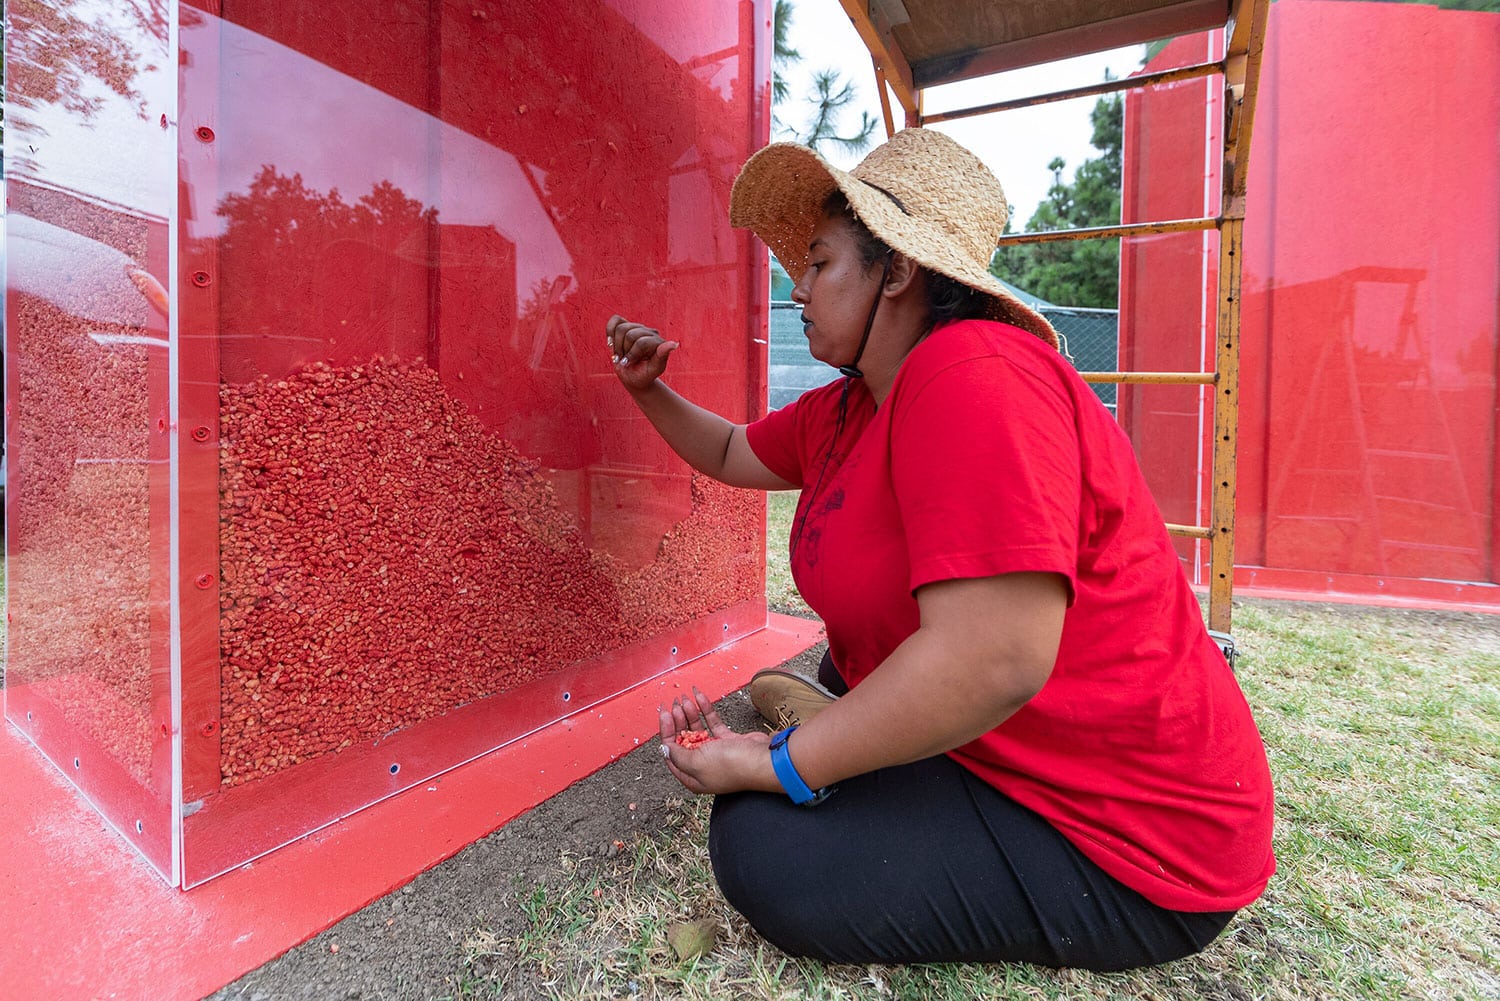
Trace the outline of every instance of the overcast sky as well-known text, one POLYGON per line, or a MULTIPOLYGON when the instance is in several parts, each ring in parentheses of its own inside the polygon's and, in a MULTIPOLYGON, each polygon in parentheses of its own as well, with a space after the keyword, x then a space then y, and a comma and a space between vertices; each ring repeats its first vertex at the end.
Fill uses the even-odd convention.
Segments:
MULTIPOLYGON (((1052 183, 1047 164, 1056 155, 1066 159, 1065 178, 1085 159, 1098 154, 1089 141, 1091 130, 1089 114, 1098 98, 1087 98, 935 125, 975 152, 997 175, 1013 208, 1016 229, 1021 229, 1052 183)), ((795 0, 789 42, 802 56, 801 62, 786 72, 794 101, 811 91, 812 72, 827 67, 837 68, 857 85, 858 105, 843 120, 845 134, 858 126, 860 107, 880 120, 880 110, 870 55, 837 0, 795 0)), ((1145 46, 1131 47, 928 90, 926 104, 927 111, 948 110, 1095 83, 1103 79, 1106 70, 1121 77, 1139 70, 1145 46)), ((781 113, 799 127, 805 123, 809 106, 804 103, 781 113)), ((825 152, 829 159, 845 169, 853 166, 860 157, 825 152)), ((902 112, 892 100, 896 126, 902 126, 902 112)), ((876 128, 877 139, 884 140, 883 123, 876 128)))

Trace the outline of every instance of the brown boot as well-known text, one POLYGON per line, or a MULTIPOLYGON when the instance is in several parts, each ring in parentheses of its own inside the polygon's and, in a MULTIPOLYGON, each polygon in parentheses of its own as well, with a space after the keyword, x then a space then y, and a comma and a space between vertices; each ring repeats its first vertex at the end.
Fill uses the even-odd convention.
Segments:
POLYGON ((756 672, 748 686, 748 693, 753 705, 774 731, 805 723, 837 698, 820 684, 799 674, 773 668, 756 672))

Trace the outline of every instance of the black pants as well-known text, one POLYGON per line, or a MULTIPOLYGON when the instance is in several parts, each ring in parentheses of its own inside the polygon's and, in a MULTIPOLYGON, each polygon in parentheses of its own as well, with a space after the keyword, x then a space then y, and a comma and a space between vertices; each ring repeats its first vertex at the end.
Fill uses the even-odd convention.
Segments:
MULTIPOLYGON (((1234 912, 1186 913, 1162 909, 1107 875, 1038 815, 1022 807, 943 755, 908 765, 884 769, 842 782, 836 794, 816 808, 795 807, 785 795, 743 793, 719 796, 713 806, 709 842, 712 865, 724 896, 767 940, 789 954, 838 963, 1015 962, 1099 970, 1120 970, 1166 962, 1200 951, 1224 929, 1234 912)), ((844 686, 825 669, 819 679, 838 693, 844 686)))

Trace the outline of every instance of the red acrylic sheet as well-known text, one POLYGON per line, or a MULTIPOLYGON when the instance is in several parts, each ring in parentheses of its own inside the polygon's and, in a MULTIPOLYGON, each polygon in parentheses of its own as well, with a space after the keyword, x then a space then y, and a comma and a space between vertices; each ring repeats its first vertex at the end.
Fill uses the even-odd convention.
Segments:
POLYGON ((147 802, 156 811, 136 839, 162 872, 187 886, 764 626, 764 502, 691 474, 640 415, 612 373, 603 327, 613 312, 655 325, 684 344, 670 365, 674 387, 737 422, 765 411, 765 251, 727 223, 728 190, 741 162, 766 139, 766 5, 617 2, 545 7, 462 3, 234 3, 180 8, 176 34, 148 8, 64 23, 82 54, 112 39, 133 55, 119 67, 121 91, 101 108, 69 103, 24 69, 54 9, 29 5, 7 36, 11 99, 58 133, 89 125, 126 153, 132 168, 89 172, 43 154, 11 186, 11 479, 12 717, 59 763, 99 758, 96 804, 129 835, 147 802), (34 244, 87 238, 110 283, 86 275, 92 313, 70 300, 73 285, 17 253, 16 229, 34 244), (44 621, 79 625, 63 640, 44 621))
MULTIPOLYGON (((1292 592, 1500 608, 1495 455, 1500 233, 1493 224, 1500 202, 1499 104, 1494 99, 1500 55, 1500 16, 1409 5, 1347 5, 1286 0, 1271 6, 1252 143, 1242 262, 1236 555, 1237 581, 1292 592)), ((1127 219, 1174 218, 1216 211, 1220 160, 1221 80, 1216 77, 1133 93, 1125 104, 1124 201, 1127 219)), ((1196 331, 1212 317, 1218 294, 1217 252, 1201 257, 1196 233, 1126 242, 1122 255, 1121 350, 1144 368, 1213 365, 1196 331), (1203 308, 1164 308, 1198 300, 1203 308)), ((1201 408, 1195 444, 1185 410, 1167 405, 1137 410, 1129 429, 1171 521, 1204 514, 1212 407, 1201 408)), ((1214 35, 1175 39, 1147 69, 1204 61, 1223 43, 1214 35)), ((1145 389, 1136 398, 1168 400, 1166 391, 1145 389)))

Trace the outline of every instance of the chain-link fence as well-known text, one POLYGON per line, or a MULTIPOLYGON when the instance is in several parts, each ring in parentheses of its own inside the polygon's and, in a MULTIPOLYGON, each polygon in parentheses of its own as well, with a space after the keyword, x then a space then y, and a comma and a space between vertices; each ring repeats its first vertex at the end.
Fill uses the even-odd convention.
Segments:
POLYGON ((810 355, 801 320, 801 308, 796 303, 772 301, 770 314, 768 392, 770 409, 779 409, 806 391, 831 382, 840 377, 835 369, 816 360, 810 355))
MULTIPOLYGON (((772 301, 770 314, 769 405, 772 410, 785 405, 805 391, 828 383, 838 378, 836 370, 812 358, 802 331, 800 306, 792 302, 772 301)), ((1118 314, 1116 310, 1049 306, 1038 309, 1058 330, 1066 353, 1079 371, 1115 371, 1118 366, 1118 314)), ((1117 387, 1111 383, 1091 386, 1112 413, 1115 409, 1117 387)))
MULTIPOLYGON (((1118 311, 1113 309, 1067 307, 1047 305, 1038 307, 1038 311, 1052 324, 1059 334, 1064 352, 1079 371, 1118 371, 1118 311)), ((1116 410, 1117 386, 1113 384, 1094 384, 1090 386, 1112 413, 1116 410)))

